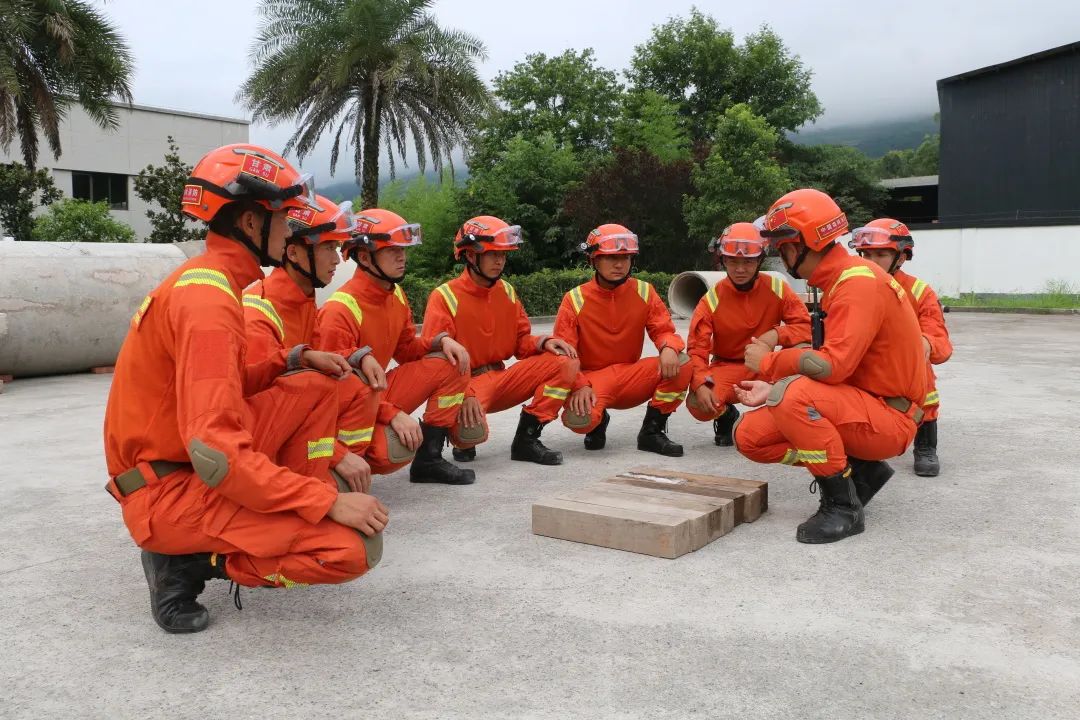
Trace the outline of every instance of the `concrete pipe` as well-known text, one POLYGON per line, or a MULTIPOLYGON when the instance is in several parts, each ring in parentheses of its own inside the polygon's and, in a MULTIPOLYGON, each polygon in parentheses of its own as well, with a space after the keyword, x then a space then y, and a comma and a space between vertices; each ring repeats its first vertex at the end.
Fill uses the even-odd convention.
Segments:
POLYGON ((83 371, 92 367, 113 365, 132 316, 145 296, 192 253, 199 252, 201 243, 184 244, 192 247, 150 244, 15 242, 0 242, 0 375, 29 376, 83 371))
MULTIPOLYGON (((672 281, 668 290, 668 303, 671 310, 676 316, 687 318, 691 316, 699 301, 711 288, 726 277, 726 273, 713 271, 686 271, 676 276, 672 281)), ((797 293, 804 293, 806 289, 805 282, 801 280, 796 280, 784 272, 771 267, 773 259, 769 259, 764 266, 768 269, 767 274, 780 275, 797 293)))

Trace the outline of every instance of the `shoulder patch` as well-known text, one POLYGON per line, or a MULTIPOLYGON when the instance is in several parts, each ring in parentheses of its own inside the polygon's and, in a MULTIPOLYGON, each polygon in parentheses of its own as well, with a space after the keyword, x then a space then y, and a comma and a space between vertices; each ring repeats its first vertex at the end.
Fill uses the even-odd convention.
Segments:
POLYGON ((395 285, 394 295, 403 306, 408 306, 407 300, 404 293, 403 288, 399 285, 395 285))
POLYGON ((912 287, 911 292, 916 301, 920 301, 928 286, 926 282, 919 279, 915 281, 912 287))

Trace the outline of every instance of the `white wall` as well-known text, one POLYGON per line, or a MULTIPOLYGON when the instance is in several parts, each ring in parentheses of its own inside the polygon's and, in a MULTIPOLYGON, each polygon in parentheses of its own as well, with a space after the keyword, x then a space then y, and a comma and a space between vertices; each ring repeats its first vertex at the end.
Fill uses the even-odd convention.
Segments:
POLYGON ((962 293, 1042 293, 1050 281, 1065 281, 1080 288, 1080 225, 1032 227, 912 230, 915 240, 914 259, 903 266, 905 270, 927 281, 940 294, 954 297, 962 293))

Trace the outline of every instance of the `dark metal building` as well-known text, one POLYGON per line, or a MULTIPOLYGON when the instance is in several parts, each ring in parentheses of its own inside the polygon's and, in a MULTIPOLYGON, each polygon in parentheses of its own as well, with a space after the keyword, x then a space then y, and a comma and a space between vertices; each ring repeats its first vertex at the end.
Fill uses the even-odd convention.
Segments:
POLYGON ((1000 64, 937 81, 941 118, 939 217, 941 223, 967 226, 1066 223, 1080 222, 1080 41, 1000 64))

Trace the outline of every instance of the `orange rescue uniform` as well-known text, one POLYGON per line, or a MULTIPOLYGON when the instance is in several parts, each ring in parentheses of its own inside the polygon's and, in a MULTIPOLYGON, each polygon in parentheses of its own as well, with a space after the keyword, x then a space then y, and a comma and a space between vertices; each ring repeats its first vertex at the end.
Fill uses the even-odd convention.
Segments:
POLYGON ((735 428, 735 444, 745 457, 758 462, 803 465, 815 476, 829 476, 845 469, 848 454, 863 460, 883 460, 902 454, 914 438, 926 389, 925 364, 917 319, 902 287, 879 267, 834 246, 812 273, 808 284, 823 290, 821 307, 826 313, 824 346, 816 350, 789 348, 766 355, 761 366, 761 378, 776 383, 765 406, 743 416, 735 428))
POLYGON ((595 278, 565 294, 557 315, 554 334, 577 348, 581 369, 572 390, 591 385, 596 399, 588 424, 583 426, 570 425, 565 411, 562 421, 575 432, 583 434, 592 430, 601 422, 605 408, 628 409, 647 402, 666 415, 676 410, 684 398, 693 373, 693 366, 687 361, 674 378, 665 381, 660 375, 658 357, 640 358, 646 333, 658 349, 670 348, 681 354, 686 345, 676 332, 668 310, 651 284, 633 277, 612 290, 602 288, 595 278))
MULTIPOLYGON (((476 397, 486 413, 502 411, 532 398, 532 403, 523 409, 545 424, 556 418, 570 392, 580 366, 575 360, 543 351, 542 346, 549 336, 533 336, 529 318, 513 286, 502 279, 489 288, 477 284, 466 269, 460 276, 436 288, 430 295, 424 317, 424 336, 430 340, 440 334, 448 334, 468 350, 472 367, 472 376, 465 397, 476 397), (505 361, 515 356, 519 361, 506 368, 505 361)), ((455 438, 455 446, 466 447, 476 443, 463 443, 455 438)))
MULTIPOLYGON (((737 402, 732 387, 742 381, 757 379, 757 374, 745 366, 743 352, 751 340, 771 330, 776 330, 779 338, 778 345, 785 348, 811 341, 810 318, 804 304, 784 280, 777 276, 759 274, 753 287, 747 291, 739 291, 728 277, 718 283, 701 298, 692 316, 688 338, 688 350, 693 366, 693 376, 690 386, 692 393, 707 383, 712 387, 714 402, 730 405, 737 402)), ((725 409, 701 408, 695 402, 687 402, 688 411, 698 420, 709 421, 723 413, 725 409)))
POLYGON ((206 253, 186 261, 146 298, 135 315, 117 361, 104 424, 106 462, 112 478, 136 467, 148 484, 123 496, 113 479, 106 488, 121 504, 125 523, 135 541, 148 551, 172 555, 205 552, 227 554, 226 573, 237 583, 249 586, 287 586, 348 581, 369 570, 360 533, 325 517, 338 494, 328 475, 335 423, 336 381, 313 370, 280 377, 287 367, 285 351, 279 351, 254 364, 248 364, 240 290, 263 274, 253 256, 238 243, 212 232, 207 234, 206 253), (198 448, 221 455, 216 472, 195 473, 188 448, 198 448), (157 460, 182 464, 181 468, 159 478, 149 464, 157 460))
POLYGON ((934 290, 925 282, 898 269, 893 276, 907 292, 916 312, 922 334, 930 344, 930 353, 927 368, 927 386, 928 390, 923 406, 925 423, 938 419, 940 408, 940 399, 936 384, 936 375, 932 366, 946 362, 950 359, 953 349, 939 299, 934 290))
MULTIPOLYGON (((246 333, 248 342, 248 363, 259 362, 286 348, 301 344, 315 346, 317 308, 314 297, 306 295, 284 268, 277 268, 266 278, 258 280, 244 291, 243 301, 246 333)), ((330 462, 331 468, 339 464, 348 451, 362 456, 372 439, 379 398, 354 372, 338 381, 338 420, 333 454, 330 462)))
POLYGON ((385 428, 400 411, 410 414, 427 401, 423 422, 436 427, 453 428, 469 382, 469 375, 463 375, 436 349, 441 338, 427 339, 418 337, 408 301, 400 285, 386 291, 364 269, 358 269, 353 277, 328 299, 318 313, 317 345, 321 349, 348 355, 366 346, 385 369, 392 358, 400 364, 387 373, 387 388, 379 405, 376 418, 376 429, 366 455, 374 473, 388 474, 408 463, 392 461, 388 453, 385 428))

